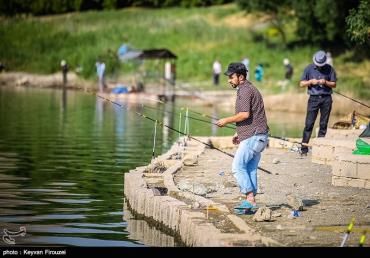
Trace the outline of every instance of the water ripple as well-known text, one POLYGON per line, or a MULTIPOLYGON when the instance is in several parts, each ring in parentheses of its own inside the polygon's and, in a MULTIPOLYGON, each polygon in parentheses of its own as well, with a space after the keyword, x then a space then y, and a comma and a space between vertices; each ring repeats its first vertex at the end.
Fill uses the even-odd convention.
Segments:
POLYGON ((53 202, 57 203, 74 204, 85 204, 93 202, 99 202, 103 200, 86 199, 42 199, 45 201, 53 202))
POLYGON ((47 244, 55 244, 76 246, 93 247, 138 247, 143 246, 142 244, 138 244, 125 241, 105 240, 77 237, 71 237, 49 236, 34 236, 34 237, 27 239, 25 239, 25 242, 31 243, 35 243, 40 244, 40 243, 47 244))
POLYGON ((26 216, 16 216, 12 217, 8 216, 4 216, 0 218, 0 221, 5 222, 31 222, 35 221, 54 220, 68 220, 83 219, 87 217, 85 215, 65 214, 48 214, 46 215, 26 216))
POLYGON ((70 227, 51 225, 41 225, 33 224, 35 225, 27 226, 27 232, 38 232, 49 233, 53 233, 72 234, 70 233, 76 234, 74 233, 83 234, 128 234, 126 233, 121 231, 103 230, 96 229, 90 228, 84 228, 70 227))

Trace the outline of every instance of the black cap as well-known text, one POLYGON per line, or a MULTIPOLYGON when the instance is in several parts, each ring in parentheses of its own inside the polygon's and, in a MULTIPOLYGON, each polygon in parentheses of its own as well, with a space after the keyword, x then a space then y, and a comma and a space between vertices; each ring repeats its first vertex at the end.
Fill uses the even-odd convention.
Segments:
POLYGON ((248 70, 243 63, 230 63, 227 70, 224 74, 227 76, 229 76, 235 73, 237 74, 246 75, 246 74, 248 70))

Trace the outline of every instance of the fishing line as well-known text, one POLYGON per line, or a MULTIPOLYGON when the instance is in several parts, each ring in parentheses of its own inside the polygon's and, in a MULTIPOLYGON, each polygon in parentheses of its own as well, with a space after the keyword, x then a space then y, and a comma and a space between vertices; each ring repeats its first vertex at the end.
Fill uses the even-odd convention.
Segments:
POLYGON ((157 130, 157 126, 158 122, 159 121, 155 120, 154 130, 153 139, 153 145, 152 156, 152 160, 154 159, 155 155, 156 140, 157 130))
MULTIPOLYGON (((183 112, 175 112, 166 110, 159 108, 153 107, 146 105, 140 104, 142 107, 143 108, 155 110, 165 112, 171 114, 180 114, 180 118, 182 113, 183 112)), ((284 141, 301 145, 305 145, 308 146, 308 144, 295 141, 286 138, 275 136, 269 135, 269 137, 276 139, 278 139, 284 141)), ((197 121, 214 125, 217 125, 217 123, 194 117, 187 115, 185 115, 186 120, 188 118, 197 121)), ((237 128, 233 125, 226 125, 222 127, 225 128, 227 128, 235 130, 237 128)), ((220 118, 215 117, 211 118, 214 119, 218 120, 220 118)), ((186 126, 184 132, 187 133, 187 128, 186 126)), ((187 109, 189 112, 193 112, 194 114, 194 111, 187 109)), ((198 113, 204 116, 206 114, 198 113)), ((181 108, 182 111, 185 108, 181 108)))
POLYGON ((353 101, 368 108, 370 108, 370 106, 367 105, 359 101, 345 95, 334 90, 333 91, 333 92, 344 97, 353 101))
MULTIPOLYGON (((171 130, 187 137, 203 144, 207 146, 212 149, 214 149, 230 157, 234 158, 234 155, 224 151, 216 147, 215 147, 211 144, 206 143, 190 135, 180 131, 167 125, 162 122, 158 122, 157 120, 136 111, 134 111, 136 114, 151 121, 156 123, 161 126, 163 126, 171 130)), ((77 87, 77 89, 83 89, 85 93, 89 93, 98 97, 113 104, 125 109, 129 112, 129 108, 124 106, 117 102, 111 100, 111 99, 103 97, 96 93, 97 91, 98 90, 88 89, 84 89, 81 87, 77 87)), ((260 167, 257 168, 269 174, 273 174, 271 172, 267 170, 260 167)))
MULTIPOLYGON (((192 139, 205 145, 212 149, 214 149, 230 157, 234 158, 234 155, 224 151, 218 148, 213 146, 213 145, 202 141, 190 135, 180 131, 167 125, 162 122, 157 122, 158 124, 159 125, 167 128, 178 133, 186 136, 190 139, 192 139)), ((98 94, 96 94, 96 96, 102 99, 127 110, 130 110, 119 103, 111 100, 111 99, 103 97, 98 94)), ((149 120, 153 122, 156 122, 157 120, 143 114, 139 112, 135 111, 132 112, 134 112, 138 115, 149 120)), ((257 168, 269 174, 273 174, 271 172, 267 170, 260 167, 257 168)))
MULTIPOLYGON (((145 105, 142 105, 143 108, 157 110, 165 112, 171 114, 180 114, 183 112, 177 112, 169 111, 162 109, 145 105)), ((218 124, 209 121, 202 119, 187 115, 184 117, 191 119, 205 123, 216 125, 218 124)), ((236 127, 232 126, 224 126, 225 128, 236 129, 236 127)), ((192 110, 188 109, 189 112, 193 112, 194 113, 192 110)))

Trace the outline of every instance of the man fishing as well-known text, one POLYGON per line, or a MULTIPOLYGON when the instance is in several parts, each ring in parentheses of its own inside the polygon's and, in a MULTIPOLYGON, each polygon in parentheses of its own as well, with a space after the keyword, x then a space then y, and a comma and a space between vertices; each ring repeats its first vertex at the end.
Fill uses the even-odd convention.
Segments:
POLYGON ((300 87, 307 87, 307 92, 310 96, 308 100, 307 113, 306 115, 305 126, 303 133, 301 152, 301 156, 307 156, 308 150, 307 144, 310 139, 315 121, 319 110, 320 110, 320 127, 318 137, 325 137, 332 105, 332 88, 336 88, 336 73, 333 67, 327 64, 327 57, 324 51, 320 50, 313 55, 313 63, 310 64, 305 68, 300 81, 300 87))
POLYGON ((248 71, 243 63, 231 63, 224 74, 229 77, 228 82, 232 87, 237 89, 237 94, 235 108, 235 115, 218 120, 216 124, 220 127, 230 123, 236 123, 236 133, 231 140, 235 145, 239 144, 238 148, 234 157, 232 165, 232 171, 238 183, 241 193, 245 195, 246 199, 241 202, 240 208, 250 209, 256 207, 255 197, 257 192, 257 171, 259 162, 261 157, 261 153, 266 147, 268 140, 268 133, 269 129, 267 123, 263 100, 259 91, 252 85, 250 81, 246 80, 248 71))

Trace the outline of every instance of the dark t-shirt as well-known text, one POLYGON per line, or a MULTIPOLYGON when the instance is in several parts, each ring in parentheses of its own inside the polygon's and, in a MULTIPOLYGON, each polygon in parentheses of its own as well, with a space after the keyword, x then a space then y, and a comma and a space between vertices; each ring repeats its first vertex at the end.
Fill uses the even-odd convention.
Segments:
MULTIPOLYGON (((307 81, 311 79, 324 79, 328 81, 337 82, 336 73, 333 67, 328 64, 324 65, 324 66, 319 68, 315 65, 313 64, 309 64, 305 69, 302 75, 301 80, 302 81, 307 81)), ((309 87, 308 88, 307 93, 310 95, 328 95, 332 94, 332 89, 323 85, 316 84, 309 87)))
POLYGON ((269 127, 268 129, 267 121, 265 113, 264 105, 262 97, 259 91, 248 81, 239 86, 237 91, 237 95, 235 107, 235 114, 242 112, 249 112, 250 116, 245 120, 236 123, 237 129, 236 127, 238 137, 240 141, 244 140, 251 137, 256 134, 268 133, 269 127))

